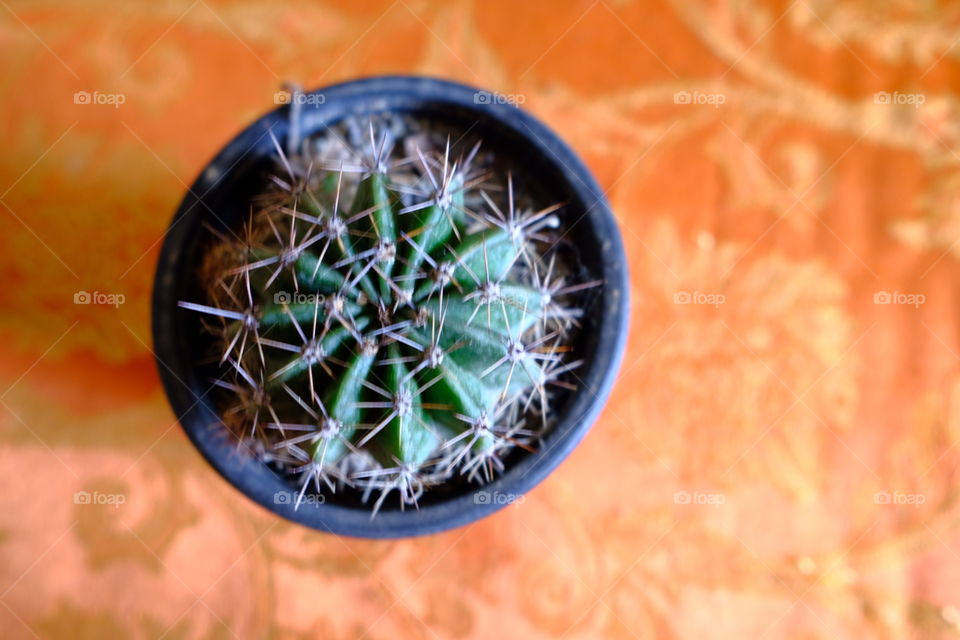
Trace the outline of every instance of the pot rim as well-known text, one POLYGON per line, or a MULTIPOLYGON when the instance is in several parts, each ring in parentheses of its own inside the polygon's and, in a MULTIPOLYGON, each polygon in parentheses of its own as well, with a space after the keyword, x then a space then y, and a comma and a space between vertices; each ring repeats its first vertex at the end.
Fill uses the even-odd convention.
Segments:
POLYGON ((532 115, 496 96, 503 95, 444 80, 419 76, 372 76, 329 86, 305 93, 300 125, 306 135, 351 113, 402 109, 402 105, 445 105, 475 114, 477 118, 508 129, 528 143, 558 172, 586 208, 574 225, 589 224, 597 236, 605 239, 598 270, 605 281, 602 298, 594 312, 600 314, 596 350, 585 356, 588 364, 566 412, 543 438, 543 446, 535 453, 523 457, 491 481, 467 493, 412 510, 382 510, 371 520, 369 511, 316 501, 300 505, 298 510, 278 492, 294 497, 293 488, 265 464, 237 452, 199 380, 191 354, 181 344, 176 291, 183 267, 179 265, 185 240, 205 218, 203 197, 272 129, 282 141, 286 134, 289 104, 270 111, 241 131, 206 165, 185 196, 167 230, 160 253, 153 289, 152 326, 155 359, 168 400, 186 434, 204 457, 233 486, 266 509, 289 520, 319 530, 353 537, 383 539, 436 533, 473 522, 496 511, 534 488, 569 455, 590 429, 610 393, 622 361, 628 327, 628 271, 620 233, 605 195, 587 168, 566 143, 532 115))

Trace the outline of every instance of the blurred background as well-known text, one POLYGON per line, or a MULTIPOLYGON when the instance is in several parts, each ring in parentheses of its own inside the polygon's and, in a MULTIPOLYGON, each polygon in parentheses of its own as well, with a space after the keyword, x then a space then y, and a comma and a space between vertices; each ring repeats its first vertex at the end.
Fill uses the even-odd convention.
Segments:
POLYGON ((932 0, 569 0, 339 1, 185 0, 151 2, 0 0, 0 350, 0 634, 5 638, 614 638, 949 638, 960 634, 960 517, 956 485, 960 432, 960 299, 954 286, 960 259, 960 136, 956 82, 960 68, 960 5, 932 0), (509 94, 568 141, 595 172, 619 219, 630 261, 633 307, 628 353, 610 403, 588 438, 558 471, 522 501, 472 526, 421 539, 373 543, 318 534, 273 518, 228 486, 197 454, 176 423, 159 385, 150 346, 149 297, 159 242, 183 193, 209 159, 241 128, 270 108, 283 81, 313 87, 385 72, 429 74, 509 94))

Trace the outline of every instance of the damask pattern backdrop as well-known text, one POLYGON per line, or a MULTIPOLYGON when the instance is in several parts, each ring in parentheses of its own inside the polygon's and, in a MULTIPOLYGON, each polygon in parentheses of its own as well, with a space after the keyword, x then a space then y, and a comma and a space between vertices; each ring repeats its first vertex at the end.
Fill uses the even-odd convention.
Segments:
POLYGON ((549 0, 357 1, 176 0, 151 2, 0 0, 0 219, 0 634, 5 638, 565 638, 949 638, 960 633, 960 526, 956 482, 960 432, 960 296, 955 292, 960 259, 959 6, 944 0, 549 0), (628 247, 633 303, 628 353, 612 399, 595 428, 566 464, 521 502, 469 527, 421 539, 378 543, 321 535, 278 520, 241 497, 204 463, 176 424, 159 385, 150 346, 148 297, 160 240, 182 193, 213 154, 243 126, 274 105, 274 92, 287 80, 309 88, 384 72, 428 74, 500 91, 556 129, 584 158, 608 194, 628 247))

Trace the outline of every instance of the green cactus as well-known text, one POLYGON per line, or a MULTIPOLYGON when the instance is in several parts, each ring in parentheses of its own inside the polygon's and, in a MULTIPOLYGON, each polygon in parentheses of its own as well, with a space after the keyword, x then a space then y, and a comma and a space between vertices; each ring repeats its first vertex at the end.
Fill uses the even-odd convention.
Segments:
POLYGON ((391 491, 400 494, 400 507, 415 504, 425 489, 460 476, 488 482, 516 446, 529 450, 552 421, 550 400, 559 389, 572 387, 563 377, 580 363, 566 360, 578 312, 569 304, 581 290, 598 283, 567 284, 550 242, 560 204, 522 210, 510 175, 498 175, 489 159, 479 162, 479 143, 453 161, 449 143, 431 146, 408 122, 400 129, 368 123, 358 152, 334 135, 308 141, 285 153, 276 144, 278 168, 270 189, 253 203, 250 216, 240 236, 222 238, 209 253, 201 275, 208 286, 208 301, 179 303, 182 307, 203 313, 215 337, 224 374, 215 382, 232 401, 223 409, 224 422, 258 455, 298 480, 301 500, 306 491, 334 491, 345 484, 381 494, 372 508, 375 514, 391 491))

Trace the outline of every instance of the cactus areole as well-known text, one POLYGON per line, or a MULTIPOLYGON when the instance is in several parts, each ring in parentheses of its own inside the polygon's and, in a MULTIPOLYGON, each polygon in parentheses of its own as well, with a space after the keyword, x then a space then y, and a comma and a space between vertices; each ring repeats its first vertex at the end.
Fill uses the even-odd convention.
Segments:
POLYGON ((324 531, 363 537, 394 537, 423 534, 463 525, 515 501, 556 467, 585 434, 605 400, 620 362, 627 323, 626 265, 618 230, 602 193, 579 159, 546 127, 516 107, 472 88, 427 78, 389 77, 360 80, 301 95, 247 128, 213 160, 187 194, 168 231, 159 262, 154 291, 154 338, 159 370, 175 412, 193 442, 220 473, 251 498, 284 517, 324 531))

